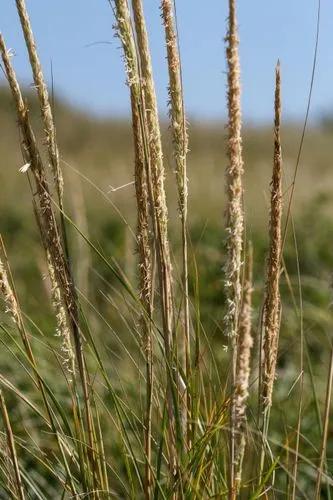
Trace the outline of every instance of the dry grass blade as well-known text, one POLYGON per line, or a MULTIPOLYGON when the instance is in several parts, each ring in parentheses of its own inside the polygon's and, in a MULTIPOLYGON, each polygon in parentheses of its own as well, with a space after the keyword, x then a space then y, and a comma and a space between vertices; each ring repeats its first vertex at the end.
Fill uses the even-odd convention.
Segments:
POLYGON ((25 498, 24 490, 21 477, 17 455, 14 437, 12 430, 10 421, 4 397, 2 392, 0 389, 0 405, 2 417, 6 432, 8 446, 14 471, 15 479, 15 487, 17 496, 20 500, 24 500, 25 498))
POLYGON ((236 377, 237 353, 237 341, 242 290, 241 283, 242 259, 244 222, 242 201, 243 193, 242 179, 243 175, 242 140, 241 132, 242 128, 241 110, 240 67, 238 47, 238 35, 236 13, 236 0, 229 0, 229 16, 226 53, 228 68, 228 142, 227 150, 229 163, 226 172, 226 188, 227 196, 226 219, 226 240, 227 254, 225 268, 225 287, 226 301, 225 330, 230 340, 232 361, 231 380, 230 438, 229 493, 230 498, 235 498, 235 401, 234 392, 236 377))

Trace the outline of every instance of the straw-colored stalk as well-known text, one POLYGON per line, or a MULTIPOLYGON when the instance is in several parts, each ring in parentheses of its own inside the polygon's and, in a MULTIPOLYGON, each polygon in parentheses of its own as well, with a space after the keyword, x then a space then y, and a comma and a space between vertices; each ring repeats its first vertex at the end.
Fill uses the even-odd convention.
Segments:
MULTIPOLYGON (((18 121, 21 131, 23 145, 22 149, 24 160, 29 167, 28 172, 31 170, 36 185, 37 199, 35 199, 37 220, 44 245, 49 254, 50 261, 54 270, 54 276, 49 277, 57 281, 57 289, 61 290, 61 296, 62 306, 70 316, 72 323, 76 319, 75 302, 72 292, 73 288, 65 260, 55 217, 53 212, 51 198, 46 177, 34 134, 30 122, 27 108, 25 103, 15 74, 10 61, 9 55, 2 36, 0 34, 0 49, 8 81, 15 101, 18 117, 18 121)), ((67 332, 68 326, 65 329, 67 332)))
POLYGON ((63 210, 63 177, 60 165, 58 148, 56 140, 56 132, 47 86, 45 82, 41 65, 37 51, 36 45, 30 21, 25 3, 25 0, 16 0, 16 4, 28 52, 35 85, 40 103, 40 107, 47 147, 49 160, 52 170, 60 207, 63 210))
POLYGON ((130 90, 132 117, 132 126, 134 142, 135 164, 135 183, 137 207, 137 242, 139 261, 138 265, 139 273, 139 290, 142 307, 142 312, 140 320, 144 345, 146 364, 146 403, 144 429, 145 463, 145 479, 144 483, 145 497, 149 500, 152 496, 152 436, 151 432, 153 385, 154 374, 153 369, 153 356, 151 320, 153 311, 152 270, 149 228, 149 211, 151 210, 152 192, 149 167, 147 158, 146 129, 145 115, 143 107, 139 68, 135 43, 132 29, 130 12, 127 0, 119 0, 114 2, 115 6, 115 14, 117 22, 117 34, 121 41, 123 49, 127 76, 127 82, 130 90))
POLYGON ((5 429, 7 438, 7 443, 9 451, 14 472, 15 480, 15 486, 17 498, 21 500, 24 500, 25 498, 24 490, 21 476, 17 454, 16 449, 14 437, 12 430, 7 408, 5 400, 2 392, 0 389, 0 408, 5 429))
POLYGON ((140 298, 143 309, 141 316, 141 329, 144 341, 144 347, 146 363, 146 404, 145 427, 145 453, 146 457, 145 476, 145 493, 147 499, 151 498, 152 490, 152 465, 151 461, 152 427, 153 370, 152 322, 151 324, 153 313, 152 281, 152 265, 149 228, 149 207, 143 146, 139 123, 139 116, 133 107, 133 130, 135 153, 135 182, 137 206, 137 243, 139 259, 139 284, 140 298))
POLYGON ((280 325, 281 305, 279 288, 281 265, 281 255, 282 247, 281 232, 282 210, 282 159, 280 129, 281 125, 281 84, 280 65, 278 64, 276 70, 275 109, 274 142, 274 158, 273 173, 271 186, 271 200, 269 230, 270 235, 269 252, 268 256, 264 306, 263 311, 263 338, 262 401, 264 410, 270 407, 272 403, 272 395, 275 376, 280 325))
POLYGON ((228 69, 228 144, 227 148, 229 164, 226 170, 226 189, 227 195, 226 218, 226 240, 227 255, 225 267, 225 282, 226 304, 225 324, 226 332, 230 340, 232 362, 231 379, 230 433, 230 470, 229 483, 230 489, 229 498, 234 498, 235 492, 235 389, 237 358, 237 342, 241 301, 241 282, 243 237, 244 227, 242 198, 243 194, 242 178, 243 174, 242 141, 241 97, 240 78, 240 67, 238 47, 238 35, 236 15, 236 0, 229 0, 229 22, 228 33, 226 38, 227 44, 226 54, 228 69))
POLYGON ((147 135, 152 187, 153 188, 154 214, 157 232, 155 236, 159 266, 162 309, 163 325, 168 360, 170 363, 173 337, 173 320, 172 297, 171 267, 168 234, 168 214, 164 184, 164 177, 165 177, 160 129, 150 53, 146 26, 142 2, 141 0, 132 0, 135 27, 137 39, 138 51, 140 58, 141 79, 144 102, 145 115, 147 126, 147 135))
MULTIPOLYGON (((189 302, 188 265, 188 252, 187 229, 188 205, 187 201, 188 195, 187 162, 188 140, 185 111, 184 107, 181 65, 178 43, 177 30, 173 2, 170 0, 162 0, 161 5, 162 16, 165 32, 169 78, 169 85, 171 128, 173 137, 174 153, 176 168, 176 175, 179 203, 179 207, 182 229, 182 250, 183 272, 182 280, 184 307, 184 342, 185 362, 185 373, 187 384, 189 383, 191 376, 190 347, 190 325, 189 302)), ((186 411, 187 444, 189 448, 191 444, 191 400, 189 391, 185 389, 186 411)))
POLYGON ((235 455, 237 466, 235 481, 238 490, 241 482, 242 470, 242 466, 246 443, 245 433, 246 417, 246 407, 249 391, 251 352, 253 345, 253 339, 251 330, 252 326, 252 304, 253 282, 252 272, 253 264, 252 246, 250 243, 247 256, 246 274, 243 287, 243 297, 239 323, 239 330, 237 356, 237 364, 235 388, 235 414, 236 446, 235 455))
POLYGON ((83 351, 81 335, 79 328, 79 318, 76 293, 69 264, 64 252, 53 207, 45 170, 30 121, 27 107, 25 103, 3 39, 0 33, 0 50, 7 79, 15 102, 22 141, 22 152, 25 163, 29 166, 27 173, 32 172, 34 183, 34 202, 42 239, 45 243, 51 260, 64 308, 70 323, 70 327, 74 340, 76 354, 84 397, 88 438, 88 452, 89 458, 94 467, 95 460, 93 431, 93 426, 88 385, 88 378, 83 351))
POLYGON ((167 389, 168 411, 170 424, 169 429, 169 441, 170 467, 172 476, 176 475, 177 462, 176 453, 176 439, 183 444, 184 430, 181 426, 185 412, 184 407, 184 384, 179 374, 177 355, 177 347, 173 316, 172 279, 172 269, 170 255, 168 233, 168 214, 164 184, 165 175, 157 103, 147 31, 142 0, 132 0, 132 6, 140 66, 142 91, 147 129, 147 144, 149 159, 148 181, 151 187, 151 203, 154 213, 152 214, 159 281, 159 286, 167 376, 167 389))
POLYGON ((127 0, 114 0, 118 36, 121 40, 123 46, 128 82, 131 92, 132 118, 134 128, 140 124, 140 131, 135 137, 140 139, 142 149, 144 153, 144 164, 152 228, 153 232, 159 278, 159 287, 163 328, 163 335, 167 373, 167 404, 170 421, 168 446, 170 467, 174 470, 175 458, 175 416, 173 392, 178 383, 176 370, 171 369, 174 365, 173 338, 173 321, 171 275, 171 269, 167 225, 167 211, 164 187, 164 170, 161 141, 156 100, 148 43, 148 39, 141 1, 133 1, 134 22, 137 36, 137 49, 132 29, 131 16, 127 0))

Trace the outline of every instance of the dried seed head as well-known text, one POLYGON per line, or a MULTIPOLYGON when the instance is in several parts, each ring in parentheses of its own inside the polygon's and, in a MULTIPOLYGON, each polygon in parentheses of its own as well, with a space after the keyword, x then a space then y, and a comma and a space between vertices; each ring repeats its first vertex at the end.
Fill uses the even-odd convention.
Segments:
POLYGON ((264 408, 272 405, 272 395, 278 350, 278 342, 280 325, 281 305, 279 288, 282 244, 281 232, 282 216, 282 160, 280 130, 281 120, 281 86, 280 65, 278 64, 276 70, 275 109, 274 144, 274 160, 272 181, 270 219, 269 225, 270 237, 270 242, 268 259, 267 264, 266 289, 263 316, 263 332, 264 336, 263 347, 263 392, 262 396, 264 408))
POLYGON ((25 3, 25 0, 16 0, 16 4, 28 52, 35 85, 37 91, 44 128, 49 160, 50 165, 53 173, 54 181, 57 191, 61 209, 63 205, 63 189, 64 185, 63 176, 60 166, 58 148, 56 140, 56 132, 47 86, 45 82, 41 65, 38 54, 30 21, 25 3))
POLYGON ((241 279, 243 234, 244 228, 242 196, 243 196, 242 178, 243 174, 242 140, 241 133, 242 129, 241 108, 240 67, 238 48, 238 41, 235 8, 234 2, 230 1, 229 31, 227 37, 228 46, 226 51, 228 68, 228 144, 227 149, 229 164, 226 170, 226 188, 227 196, 226 219, 226 230, 227 258, 225 266, 225 287, 227 302, 225 319, 227 336, 232 337, 237 336, 239 310, 241 299, 241 279))
POLYGON ((242 306, 241 311, 239 325, 239 333, 237 355, 237 368, 235 388, 236 390, 236 425, 239 429, 245 420, 246 402, 248 396, 249 384, 250 370, 251 350, 253 346, 253 341, 251 329, 252 325, 252 295, 253 291, 252 278, 252 249, 249 253, 247 268, 247 275, 244 285, 242 306))
POLYGON ((47 257, 50 281, 51 283, 52 303, 55 311, 57 328, 56 329, 56 335, 60 337, 62 342, 61 349, 63 355, 62 358, 63 364, 67 371, 71 377, 75 372, 75 357, 71 341, 71 332, 66 311, 62 300, 60 288, 57 282, 55 272, 51 262, 51 257, 47 251, 47 257))
POLYGON ((20 319, 18 305, 12 288, 9 282, 7 272, 3 262, 0 257, 0 290, 4 300, 6 308, 6 313, 9 314, 16 325, 19 325, 19 317, 20 319))
POLYGON ((179 202, 180 214, 182 218, 186 217, 187 213, 187 197, 188 195, 186 158, 188 150, 188 140, 185 113, 183 99, 183 95, 180 58, 178 46, 175 16, 174 18, 173 4, 172 0, 162 0, 161 5, 162 18, 165 30, 169 76, 169 87, 170 105, 171 125, 173 137, 174 149, 174 153, 176 164, 176 175, 179 198, 179 202))
POLYGON ((242 180, 243 174, 241 101, 240 70, 236 13, 236 0, 229 0, 229 17, 226 54, 228 70, 228 89, 227 93, 228 107, 228 135, 227 152, 229 164, 226 169, 226 192, 227 196, 226 213, 226 242, 225 283, 226 307, 225 318, 225 331, 230 340, 232 364, 231 375, 230 436, 230 465, 229 484, 234 498, 235 480, 235 469, 238 455, 236 433, 237 420, 236 407, 236 396, 235 389, 237 370, 237 353, 242 290, 241 279, 244 224, 243 207, 243 189, 242 180))

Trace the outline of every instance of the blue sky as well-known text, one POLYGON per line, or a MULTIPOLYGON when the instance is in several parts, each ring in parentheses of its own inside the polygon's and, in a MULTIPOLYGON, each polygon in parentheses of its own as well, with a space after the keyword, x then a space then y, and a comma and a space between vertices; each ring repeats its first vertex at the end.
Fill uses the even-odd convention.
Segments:
MULTIPOLYGON (((113 19, 112 12, 106 0, 26 0, 46 75, 50 77, 50 63, 52 59, 56 91, 74 105, 87 111, 103 115, 117 116, 128 113, 129 103, 119 42, 113 35, 113 19)), ((280 58, 282 66, 284 114, 288 119, 299 120, 304 116, 311 72, 315 39, 316 20, 318 0, 239 0, 238 15, 240 30, 244 117, 251 122, 262 122, 271 120, 275 62, 280 58)), ((192 117, 206 119, 218 119, 225 117, 225 78, 224 39, 227 13, 227 0, 177 0, 177 5, 183 66, 186 108, 192 117)), ((311 112, 313 119, 333 109, 333 0, 322 0, 321 28, 318 61, 311 112)), ((159 0, 144 0, 152 49, 155 74, 161 111, 165 113, 167 97, 167 76, 163 35, 159 13, 159 0)), ((13 0, 1 0, 0 13, 0 27, 8 46, 15 50, 14 64, 21 81, 30 84, 32 79, 27 61, 27 57, 13 0)))

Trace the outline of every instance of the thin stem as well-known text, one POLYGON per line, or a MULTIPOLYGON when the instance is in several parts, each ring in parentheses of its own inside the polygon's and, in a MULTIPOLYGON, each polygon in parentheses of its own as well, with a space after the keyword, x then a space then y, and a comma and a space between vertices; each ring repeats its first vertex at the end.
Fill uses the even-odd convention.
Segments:
POLYGON ((299 449, 301 429, 302 419, 303 400, 304 384, 304 336, 303 313, 303 305, 302 286, 301 279, 299 258, 297 241, 295 228, 293 218, 292 221, 292 227, 294 238, 294 243, 296 255, 297 271, 298 279, 299 297, 300 319, 300 379, 300 391, 298 412, 297 431, 296 437, 295 456, 293 471, 292 494, 292 498, 295 499, 296 497, 296 491, 297 477, 299 454, 299 449))
POLYGON ((236 418, 235 407, 235 388, 237 364, 237 342, 242 289, 241 281, 243 241, 244 235, 243 196, 243 185, 242 128, 241 108, 240 69, 238 46, 238 32, 236 14, 236 0, 229 0, 229 21, 226 52, 228 68, 228 145, 227 151, 229 164, 226 173, 227 209, 226 207, 227 256, 225 268, 225 283, 226 305, 225 323, 226 333, 229 337, 231 350, 231 378, 230 429, 229 491, 229 498, 234 499, 236 495, 235 472, 236 461, 235 422, 236 418))
POLYGON ((10 453, 15 476, 16 484, 17 495, 20 500, 25 500, 25 496, 19 466, 14 438, 8 413, 3 393, 0 389, 0 405, 2 417, 6 432, 8 446, 10 453))
POLYGON ((190 329, 189 296, 188 269, 188 252, 187 229, 188 206, 187 202, 188 194, 187 163, 188 142, 185 111, 184 106, 182 78, 181 64, 178 41, 176 21, 172 0, 162 0, 161 7, 163 21, 165 32, 169 78, 169 88, 170 104, 171 126, 173 138, 175 163, 176 163, 176 175, 181 223, 182 243, 182 261, 183 271, 182 275, 184 322, 184 338, 185 368, 186 388, 183 396, 184 402, 184 414, 188 449, 191 447, 192 424, 191 395, 189 388, 191 377, 190 329))
POLYGON ((322 438, 320 458, 319 467, 318 466, 315 494, 315 499, 318 500, 321 498, 321 483, 323 471, 326 455, 327 441, 329 421, 329 417, 331 406, 332 391, 333 381, 333 349, 331 349, 330 365, 329 369, 329 373, 327 383, 326 395, 325 408, 324 420, 322 438))
POLYGON ((272 404, 272 397, 278 350, 281 310, 281 303, 279 287, 282 245, 281 235, 282 207, 282 162, 281 139, 280 131, 281 125, 281 82, 280 65, 278 61, 276 68, 275 101, 274 142, 274 156, 272 182, 270 217, 269 226, 270 238, 266 278, 264 307, 263 308, 263 326, 262 330, 263 338, 262 344, 263 350, 263 365, 261 371, 262 379, 259 383, 261 390, 261 397, 260 412, 263 411, 262 435, 262 446, 260 458, 260 465, 259 480, 260 482, 263 470, 266 443, 269 424, 270 408, 272 404))

